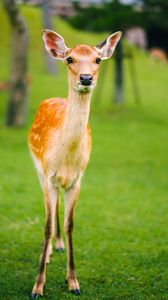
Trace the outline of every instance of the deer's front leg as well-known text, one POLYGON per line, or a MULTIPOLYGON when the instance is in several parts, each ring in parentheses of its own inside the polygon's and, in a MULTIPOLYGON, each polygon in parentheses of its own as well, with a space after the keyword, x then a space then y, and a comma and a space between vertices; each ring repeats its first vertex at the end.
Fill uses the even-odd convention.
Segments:
POLYGON ((80 182, 77 182, 74 187, 70 189, 65 192, 65 215, 64 228, 66 237, 67 251, 67 273, 66 278, 68 285, 68 290, 77 295, 80 294, 80 290, 78 281, 76 277, 74 261, 73 254, 72 234, 73 232, 73 219, 75 207, 78 198, 80 187, 80 182))
POLYGON ((45 230, 44 235, 45 235, 42 252, 40 258, 39 270, 32 292, 32 299, 36 299, 43 295, 43 289, 45 284, 46 278, 46 263, 47 263, 49 259, 49 255, 51 254, 52 245, 52 241, 54 230, 55 209, 56 203, 55 205, 56 197, 56 192, 53 187, 51 183, 47 181, 45 184, 44 193, 45 199, 46 219, 45 230))
POLYGON ((57 252, 61 252, 64 251, 64 244, 61 234, 60 225, 59 212, 60 200, 60 196, 58 192, 58 195, 56 205, 56 250, 57 252))

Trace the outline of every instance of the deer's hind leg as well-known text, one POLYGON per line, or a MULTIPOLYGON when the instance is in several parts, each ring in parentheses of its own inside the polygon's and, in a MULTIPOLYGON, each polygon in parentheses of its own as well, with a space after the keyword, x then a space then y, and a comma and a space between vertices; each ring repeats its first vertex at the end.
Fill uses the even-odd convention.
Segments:
POLYGON ((80 189, 80 181, 78 181, 72 188, 67 190, 65 193, 65 215, 64 228, 66 237, 67 253, 67 272, 66 279, 68 284, 68 288, 72 293, 77 295, 80 294, 80 290, 78 281, 76 277, 74 260, 73 253, 72 235, 73 233, 73 220, 75 208, 77 202, 80 189))
POLYGON ((43 290, 46 280, 46 265, 49 260, 49 257, 51 253, 52 245, 52 240, 54 233, 55 214, 56 202, 58 198, 57 196, 58 192, 54 187, 54 186, 50 179, 45 179, 44 184, 45 209, 46 213, 46 220, 44 234, 44 240, 42 252, 40 258, 39 270, 36 279, 32 292, 32 299, 36 299, 41 296, 43 295, 43 290))

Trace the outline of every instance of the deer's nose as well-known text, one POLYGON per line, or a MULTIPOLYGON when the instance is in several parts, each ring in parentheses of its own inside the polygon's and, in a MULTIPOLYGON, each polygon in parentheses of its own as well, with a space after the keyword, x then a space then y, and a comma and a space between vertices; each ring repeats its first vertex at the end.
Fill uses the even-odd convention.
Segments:
POLYGON ((81 84, 87 86, 87 85, 91 85, 93 77, 92 75, 88 74, 81 74, 80 76, 80 80, 81 84))

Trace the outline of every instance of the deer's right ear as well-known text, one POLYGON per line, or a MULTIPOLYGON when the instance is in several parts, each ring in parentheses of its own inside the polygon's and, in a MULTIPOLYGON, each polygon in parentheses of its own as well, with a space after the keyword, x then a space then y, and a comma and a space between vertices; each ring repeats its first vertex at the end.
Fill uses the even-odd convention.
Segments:
POLYGON ((45 47, 48 53, 54 58, 60 60, 64 60, 66 53, 66 52, 70 49, 66 47, 64 40, 61 36, 53 31, 45 29, 42 33, 42 37, 44 42, 45 47))
POLYGON ((96 48, 101 56, 102 61, 103 60, 107 59, 111 57, 114 51, 116 46, 120 39, 122 35, 122 33, 123 32, 119 31, 111 35, 105 40, 96 46, 96 48))

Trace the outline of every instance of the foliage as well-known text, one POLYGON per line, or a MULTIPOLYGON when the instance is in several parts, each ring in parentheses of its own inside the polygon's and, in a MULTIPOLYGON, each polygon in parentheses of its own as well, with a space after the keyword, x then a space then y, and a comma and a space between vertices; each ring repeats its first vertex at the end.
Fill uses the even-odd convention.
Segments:
MULTIPOLYGON (((90 164, 84 177, 75 219, 74 244, 77 271, 82 293, 79 300, 143 300, 168 300, 167 288, 168 276, 167 264, 168 260, 168 242, 167 219, 168 203, 167 198, 168 192, 167 177, 168 161, 167 157, 168 149, 167 129, 168 125, 168 117, 167 86, 168 78, 167 65, 152 62, 144 53, 134 51, 143 101, 142 107, 136 107, 133 99, 128 69, 128 61, 124 62, 126 81, 125 87, 126 97, 126 106, 119 110, 111 109, 111 68, 107 61, 102 63, 100 77, 103 98, 100 103, 97 102, 98 90, 94 94, 91 116, 91 124, 93 136, 93 147, 90 164), (103 73, 104 82, 101 78, 103 73)), ((30 72, 31 88, 29 109, 30 113, 27 128, 18 130, 4 128, 2 118, 5 109, 7 92, 0 92, 0 152, 1 162, 0 175, 1 179, 0 192, 0 199, 1 213, 0 224, 1 228, 0 235, 1 246, 0 251, 0 300, 28 300, 37 272, 41 243, 43 238, 44 212, 42 195, 35 171, 28 152, 27 141, 27 133, 40 101, 48 97, 59 96, 65 97, 67 93, 66 88, 66 75, 65 67, 60 63, 60 76, 56 78, 44 72, 43 49, 41 38, 41 26, 40 21, 41 15, 39 9, 23 8, 22 13, 26 17, 29 27, 31 44, 30 49, 30 72)), ((47 283, 45 291, 45 299, 77 299, 72 295, 68 294, 65 282, 66 262, 66 256, 55 253, 47 270, 47 283)), ((61 20, 57 20, 55 27, 59 33, 64 36, 68 46, 80 43, 88 43, 94 45, 103 39, 107 34, 92 34, 74 30, 61 20)), ((4 29, 0 33, 1 44, 0 53, 1 64, 0 75, 3 80, 7 79, 7 66, 9 59, 9 28, 5 16, 1 10, 0 15, 0 26, 4 29)), ((62 224, 63 222, 63 204, 62 206, 62 224)))
POLYGON ((149 42, 149 46, 158 46, 168 51, 168 4, 167 0, 144 0, 143 11, 143 17, 146 21, 146 25, 145 27, 147 31, 148 35, 149 42))
POLYGON ((144 17, 146 17, 148 21, 147 24, 147 28, 152 28, 152 26, 156 26, 154 27, 157 28, 164 30, 168 30, 168 1, 166 0, 143 0, 144 3, 143 8, 144 13, 144 17))
POLYGON ((77 14, 69 19, 70 24, 77 28, 84 30, 95 31, 99 32, 104 31, 108 31, 112 32, 120 30, 124 31, 130 27, 135 26, 139 26, 145 29, 147 32, 149 40, 149 46, 159 46, 164 48, 168 50, 168 4, 167 0, 151 0, 135 1, 137 6, 137 4, 141 5, 141 9, 137 9, 131 4, 123 4, 119 2, 119 0, 106 1, 100 6, 81 7, 75 3, 75 7, 77 11, 77 14))
POLYGON ((115 1, 106 2, 101 6, 92 6, 84 8, 79 6, 75 4, 75 7, 78 13, 70 19, 70 23, 74 26, 84 30, 101 31, 109 31, 124 30, 132 25, 140 25, 142 22, 141 15, 138 11, 134 11, 133 5, 124 5, 117 0, 113 0, 115 1))

